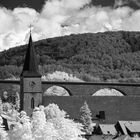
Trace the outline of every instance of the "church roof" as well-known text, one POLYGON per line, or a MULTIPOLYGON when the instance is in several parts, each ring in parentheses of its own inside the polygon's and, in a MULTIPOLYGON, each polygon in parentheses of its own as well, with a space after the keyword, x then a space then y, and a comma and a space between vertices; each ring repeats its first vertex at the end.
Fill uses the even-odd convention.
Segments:
POLYGON ((36 56, 34 47, 32 41, 32 37, 30 33, 30 35, 29 42, 27 48, 25 59, 22 72, 21 75, 21 76, 26 77, 41 77, 41 74, 40 74, 38 69, 37 58, 36 56))

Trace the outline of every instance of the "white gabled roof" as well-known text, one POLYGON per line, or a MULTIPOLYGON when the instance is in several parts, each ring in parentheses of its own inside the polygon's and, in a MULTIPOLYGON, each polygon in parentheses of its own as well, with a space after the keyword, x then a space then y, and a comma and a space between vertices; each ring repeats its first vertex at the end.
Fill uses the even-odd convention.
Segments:
POLYGON ((139 132, 140 134, 140 124, 132 125, 134 124, 128 124, 126 125, 127 129, 129 129, 130 132, 137 132, 135 133, 139 132))
POLYGON ((125 135, 128 135, 127 131, 126 127, 127 128, 132 132, 140 132, 140 121, 118 121, 118 122, 120 125, 125 135))
POLYGON ((101 130, 104 135, 110 135, 108 134, 112 135, 116 135, 117 133, 116 129, 115 128, 114 124, 99 124, 99 126, 101 130))

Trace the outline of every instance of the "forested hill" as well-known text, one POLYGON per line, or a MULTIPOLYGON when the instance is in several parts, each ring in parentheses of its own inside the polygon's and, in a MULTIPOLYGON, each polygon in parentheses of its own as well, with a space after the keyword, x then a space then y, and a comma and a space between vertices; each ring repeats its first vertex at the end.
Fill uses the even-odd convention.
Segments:
MULTIPOLYGON (((139 82, 140 76, 140 32, 130 32, 118 31, 120 32, 115 32, 95 33, 97 34, 89 33, 83 34, 73 35, 42 40, 34 43, 36 51, 40 66, 40 70, 43 75, 47 73, 51 73, 57 70, 60 71, 64 71, 73 74, 78 77, 86 81, 111 81, 115 82, 117 81, 121 82, 125 81, 134 82, 139 82)), ((26 46, 19 46, 21 47, 16 47, 0 53, 0 78, 8 78, 13 76, 18 77, 21 71, 24 60, 25 50, 26 52, 26 46)))

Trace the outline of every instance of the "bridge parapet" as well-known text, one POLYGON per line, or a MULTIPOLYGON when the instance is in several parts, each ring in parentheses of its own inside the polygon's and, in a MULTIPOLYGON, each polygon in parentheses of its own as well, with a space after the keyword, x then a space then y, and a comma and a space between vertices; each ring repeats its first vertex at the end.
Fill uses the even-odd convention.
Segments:
POLYGON ((42 82, 43 88, 44 93, 47 89, 48 89, 53 86, 58 86, 62 87, 68 91, 70 95, 75 96, 91 96, 96 92, 102 89, 108 88, 109 89, 114 89, 120 92, 125 96, 140 96, 140 83, 101 83, 85 82, 48 82, 44 81, 42 82))
MULTIPOLYGON (((58 86, 62 87, 67 90, 70 95, 73 96, 91 96, 96 92, 102 89, 104 89, 106 88, 118 90, 120 92, 125 96, 132 96, 136 97, 140 96, 140 83, 106 83, 100 82, 102 83, 88 82, 64 82, 46 81, 42 81, 42 82, 43 93, 48 89, 53 86, 58 86)), ((5 90, 9 90, 10 92, 11 86, 12 88, 14 84, 15 85, 20 86, 20 80, 0 80, 0 93, 4 91, 5 90)))

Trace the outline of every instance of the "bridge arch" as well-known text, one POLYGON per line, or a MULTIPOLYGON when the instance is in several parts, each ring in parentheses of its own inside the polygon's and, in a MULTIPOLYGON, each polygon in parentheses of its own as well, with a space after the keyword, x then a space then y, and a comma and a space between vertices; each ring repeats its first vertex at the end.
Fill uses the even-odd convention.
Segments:
POLYGON ((126 94, 122 91, 118 89, 114 88, 103 88, 96 91, 96 92, 91 95, 93 96, 126 96, 126 94))
POLYGON ((62 86, 57 85, 53 85, 51 86, 45 90, 45 93, 44 91, 43 96, 71 96, 72 95, 70 91, 66 88, 62 86))

